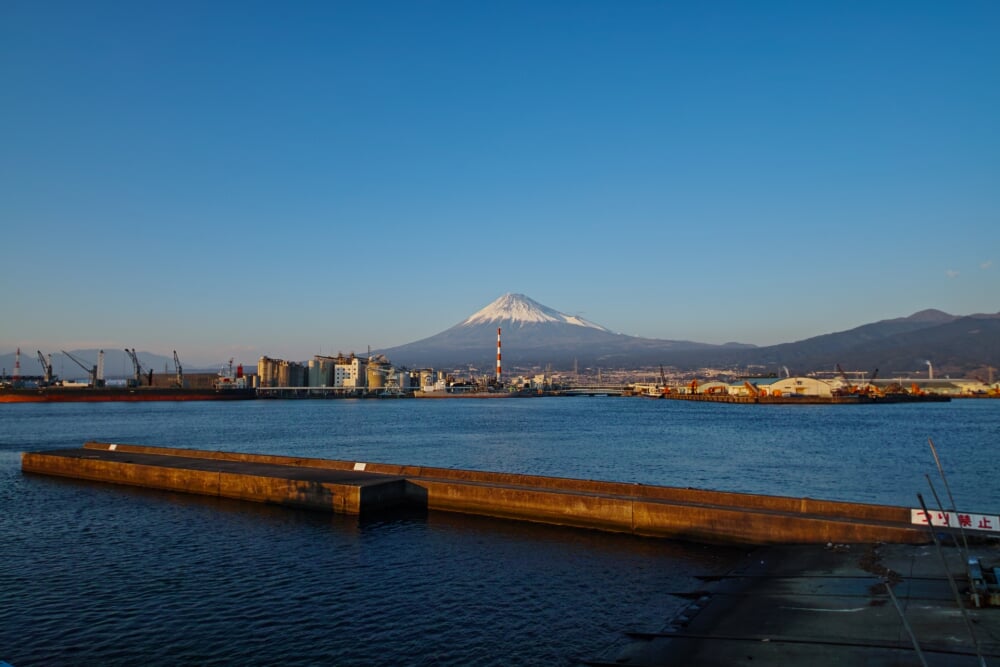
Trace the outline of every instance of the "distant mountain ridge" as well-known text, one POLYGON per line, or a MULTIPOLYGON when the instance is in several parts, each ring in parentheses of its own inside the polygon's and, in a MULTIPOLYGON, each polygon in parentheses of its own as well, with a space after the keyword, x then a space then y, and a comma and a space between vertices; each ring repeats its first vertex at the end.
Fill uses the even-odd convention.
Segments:
MULTIPOLYGON (((797 341, 762 347, 737 343, 717 345, 680 340, 653 339, 624 335, 575 315, 569 315, 543 305, 522 294, 506 294, 459 323, 435 335, 407 344, 376 351, 387 356, 393 363, 411 368, 476 368, 489 374, 495 368, 497 327, 503 330, 503 369, 548 367, 558 370, 594 368, 632 368, 666 366, 693 372, 703 368, 751 368, 779 373, 786 368, 795 373, 834 369, 838 364, 846 369, 870 372, 878 367, 882 377, 905 372, 926 372, 926 361, 931 361, 937 375, 976 373, 986 376, 989 368, 1000 369, 1000 312, 959 316, 932 309, 797 341)), ((131 376, 132 368, 123 350, 105 350, 105 376, 111 378, 131 376)), ((85 371, 58 351, 52 355, 55 373, 67 379, 85 379, 85 371)), ((157 373, 173 372, 173 358, 146 352, 138 352, 141 364, 157 373)), ((21 373, 24 377, 42 375, 35 352, 22 349, 21 373)), ((87 365, 96 363, 97 349, 69 351, 87 365)), ((0 356, 0 363, 9 375, 13 374, 14 352, 0 356)))
POLYGON ((633 368, 663 365, 680 369, 762 367, 777 373, 786 367, 801 372, 834 368, 838 363, 845 368, 869 369, 882 368, 882 373, 923 369, 928 359, 943 372, 949 370, 961 373, 990 366, 1000 366, 1000 313, 960 317, 930 308, 909 316, 884 320, 839 332, 829 333, 794 342, 762 347, 735 343, 716 345, 687 341, 650 339, 615 333, 606 327, 546 307, 521 294, 506 294, 460 323, 427 339, 379 351, 399 365, 445 368, 470 366, 489 371, 495 358, 495 328, 503 329, 503 359, 505 368, 550 366, 560 370, 574 367, 633 368))
POLYGON ((837 366, 871 372, 878 367, 884 375, 909 371, 925 371, 926 362, 930 360, 939 373, 955 373, 960 375, 1000 364, 1000 314, 981 314, 961 317, 935 311, 932 316, 923 311, 909 317, 884 320, 844 331, 821 335, 795 342, 757 348, 752 351, 706 356, 689 355, 679 362, 684 366, 712 365, 725 366, 756 365, 776 371, 786 367, 799 371, 830 370, 837 366))
POLYGON ((569 315, 543 305, 522 294, 505 294, 458 324, 436 335, 404 345, 378 351, 396 363, 414 367, 474 367, 488 370, 495 366, 496 329, 501 328, 504 343, 503 354, 507 366, 544 366, 550 364, 556 367, 569 368, 576 364, 588 365, 599 358, 606 366, 627 363, 634 358, 642 358, 657 350, 698 350, 717 347, 696 342, 646 339, 615 333, 608 328, 574 315, 569 315))

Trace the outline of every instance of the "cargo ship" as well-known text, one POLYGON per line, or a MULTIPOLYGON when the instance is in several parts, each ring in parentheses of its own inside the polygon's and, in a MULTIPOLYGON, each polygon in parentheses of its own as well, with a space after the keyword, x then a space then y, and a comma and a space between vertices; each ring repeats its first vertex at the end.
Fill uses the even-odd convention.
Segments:
POLYGON ((257 398, 255 392, 252 388, 211 389, 200 389, 157 387, 75 387, 50 386, 30 388, 0 388, 0 403, 78 402, 131 402, 156 401, 244 400, 257 398))
POLYGON ((143 386, 96 386, 92 383, 86 384, 63 383, 37 386, 12 386, 0 387, 0 403, 91 402, 195 401, 236 400, 248 400, 257 398, 256 390, 249 386, 240 366, 234 371, 230 362, 229 368, 220 372, 211 387, 200 388, 143 386))

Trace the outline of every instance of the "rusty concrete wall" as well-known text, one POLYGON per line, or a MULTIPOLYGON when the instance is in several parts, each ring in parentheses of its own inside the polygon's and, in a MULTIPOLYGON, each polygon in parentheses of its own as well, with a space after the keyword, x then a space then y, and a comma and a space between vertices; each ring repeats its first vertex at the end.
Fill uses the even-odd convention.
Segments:
POLYGON ((81 479, 114 483, 205 495, 219 495, 219 473, 213 472, 138 465, 132 463, 99 459, 75 458, 52 456, 42 452, 22 454, 22 471, 81 479))
POLYGON ((536 489, 420 479, 413 479, 410 483, 425 489, 427 508, 570 526, 599 529, 645 536, 717 543, 765 544, 879 542, 923 543, 927 541, 926 532, 906 525, 892 525, 771 511, 759 511, 738 505, 713 506, 588 493, 558 492, 536 489))
MULTIPOLYGON (((357 515, 361 510, 361 492, 357 486, 315 482, 290 478, 209 471, 178 467, 141 465, 133 462, 56 456, 40 453, 22 453, 22 471, 179 492, 221 497, 239 500, 277 504, 357 515)), ((396 489, 396 496, 403 497, 402 490, 396 489)))
POLYGON ((738 506, 706 506, 640 501, 633 506, 634 534, 656 537, 671 537, 700 542, 760 544, 849 543, 882 542, 920 544, 929 541, 926 532, 903 523, 893 524, 833 518, 820 514, 810 515, 745 509, 738 506))
MULTIPOLYGON (((363 472, 405 477, 389 486, 359 484, 348 489, 286 478, 176 470, 140 466, 124 469, 91 461, 50 463, 48 473, 235 498, 317 508, 353 514, 399 503, 404 494, 411 504, 433 509, 693 541, 762 544, 848 542, 927 542, 926 532, 909 525, 909 508, 620 483, 375 463, 363 463, 363 472)), ((119 444, 114 451, 346 471, 361 470, 356 462, 119 444)), ((110 444, 90 442, 85 449, 109 451, 110 444)), ((26 455, 25 471, 30 469, 31 455, 26 455)))
MULTIPOLYGON (((769 511, 897 523, 909 523, 910 508, 893 506, 776 496, 645 485, 641 484, 526 475, 366 462, 364 471, 398 476, 501 485, 626 497, 769 511)), ((342 470, 353 470, 357 462, 214 451, 118 444, 119 451, 252 462, 342 470)), ((85 448, 107 449, 109 443, 87 442, 85 448)))

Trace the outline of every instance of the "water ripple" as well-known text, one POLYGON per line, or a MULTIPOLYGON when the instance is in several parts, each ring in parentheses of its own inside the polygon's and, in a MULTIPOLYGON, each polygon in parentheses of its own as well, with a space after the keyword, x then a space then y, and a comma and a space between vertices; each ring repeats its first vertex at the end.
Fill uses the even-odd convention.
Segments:
POLYGON ((694 575, 725 571, 742 553, 666 542, 435 513, 366 520, 20 474, 17 452, 75 445, 94 439, 493 470, 890 502, 901 502, 934 466, 922 447, 937 428, 946 464, 963 464, 950 479, 957 494, 975 492, 973 508, 986 511, 1000 507, 1000 487, 983 488, 978 475, 991 464, 987 446, 1000 435, 996 401, 907 409, 760 410, 655 401, 543 399, 478 405, 459 402, 260 401, 241 405, 106 405, 0 406, 0 658, 20 667, 72 665, 228 665, 236 663, 299 665, 566 665, 572 656, 599 654, 627 629, 659 630, 683 603, 668 592, 698 588, 694 575))

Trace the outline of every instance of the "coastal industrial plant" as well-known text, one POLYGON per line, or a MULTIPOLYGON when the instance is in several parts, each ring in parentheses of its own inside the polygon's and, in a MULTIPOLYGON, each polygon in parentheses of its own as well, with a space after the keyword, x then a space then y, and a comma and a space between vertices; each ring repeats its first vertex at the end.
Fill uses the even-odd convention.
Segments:
POLYGON ((994 341, 1000 339, 1000 314, 961 318, 931 310, 798 342, 762 348, 734 343, 722 345, 638 338, 617 333, 593 322, 546 307, 522 294, 505 294, 458 324, 434 336, 401 346, 358 354, 316 355, 307 362, 260 356, 253 371, 231 361, 217 373, 185 373, 176 350, 158 375, 134 348, 114 351, 128 371, 113 379, 105 379, 104 350, 61 354, 85 376, 72 381, 56 377, 52 356, 37 351, 38 375, 21 374, 21 349, 13 356, 13 373, 0 375, 0 402, 143 400, 228 400, 246 398, 339 397, 500 397, 578 393, 742 402, 778 402, 805 398, 835 402, 900 400, 904 397, 1000 396, 1000 383, 994 382, 993 371, 1000 361, 994 341), (945 371, 936 376, 931 357, 945 357, 945 371), (501 341, 509 341, 509 357, 503 361, 501 341), (841 361, 850 368, 872 369, 843 371, 841 361))

